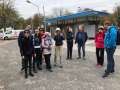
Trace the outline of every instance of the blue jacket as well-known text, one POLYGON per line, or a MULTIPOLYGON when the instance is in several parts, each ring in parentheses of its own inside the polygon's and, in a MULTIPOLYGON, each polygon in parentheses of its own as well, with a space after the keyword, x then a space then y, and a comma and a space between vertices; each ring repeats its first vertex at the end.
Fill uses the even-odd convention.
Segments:
POLYGON ((88 38, 87 33, 85 32, 79 32, 76 34, 76 38, 75 43, 78 43, 78 46, 81 46, 85 44, 88 38))
POLYGON ((18 40, 18 45, 21 50, 22 47, 22 43, 24 36, 24 31, 23 31, 19 33, 18 40))
POLYGON ((117 36, 117 27, 113 25, 112 26, 108 28, 107 32, 105 34, 104 44, 105 48, 116 48, 117 36))

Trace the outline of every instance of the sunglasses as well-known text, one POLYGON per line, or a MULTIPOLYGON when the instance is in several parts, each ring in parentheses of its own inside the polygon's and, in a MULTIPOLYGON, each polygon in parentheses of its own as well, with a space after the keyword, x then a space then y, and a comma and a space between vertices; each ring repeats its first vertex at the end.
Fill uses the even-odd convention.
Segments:
POLYGON ((28 34, 30 33, 28 32, 24 32, 28 34))

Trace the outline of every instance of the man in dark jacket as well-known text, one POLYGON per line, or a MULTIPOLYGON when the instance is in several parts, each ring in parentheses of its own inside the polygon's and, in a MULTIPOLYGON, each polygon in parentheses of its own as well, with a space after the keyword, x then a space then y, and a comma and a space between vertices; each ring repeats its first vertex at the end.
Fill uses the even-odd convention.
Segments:
POLYGON ((39 30, 37 28, 35 31, 35 34, 33 38, 34 52, 35 59, 33 61, 33 72, 36 73, 37 73, 37 69, 40 70, 42 70, 42 52, 41 39, 39 37, 39 30), (36 67, 37 67, 37 68, 36 69, 36 67))
MULTIPOLYGON (((24 37, 24 31, 20 32, 20 33, 18 37, 18 44, 21 56, 22 57, 22 41, 24 37)), ((25 70, 24 69, 24 59, 22 58, 22 66, 21 71, 25 70)))
POLYGON ((54 62, 56 67, 57 65, 57 60, 59 57, 60 61, 60 66, 58 67, 62 68, 63 67, 62 64, 62 49, 64 37, 62 33, 61 32, 60 28, 56 28, 56 34, 54 38, 55 42, 55 53, 54 62))
POLYGON ((29 68, 29 74, 30 76, 35 76, 32 74, 32 71, 31 71, 31 66, 33 66, 31 65, 32 64, 32 53, 33 53, 33 39, 32 39, 32 36, 30 35, 30 31, 29 30, 26 30, 24 31, 24 37, 21 44, 21 52, 22 52, 22 55, 24 59, 24 65, 25 65, 25 78, 28 78, 28 73, 27 73, 28 68, 29 68), (28 64, 30 64, 28 65, 28 64), (29 66, 29 67, 28 67, 29 66))
POLYGON ((81 59, 81 46, 82 48, 83 54, 83 58, 85 61, 85 44, 88 38, 87 34, 88 33, 84 32, 84 25, 80 25, 79 28, 78 33, 77 31, 75 43, 79 44, 78 45, 78 58, 76 59, 81 59))
POLYGON ((67 59, 72 59, 72 54, 73 42, 74 34, 73 36, 72 28, 69 27, 67 31, 67 36, 66 34, 67 38, 67 59))

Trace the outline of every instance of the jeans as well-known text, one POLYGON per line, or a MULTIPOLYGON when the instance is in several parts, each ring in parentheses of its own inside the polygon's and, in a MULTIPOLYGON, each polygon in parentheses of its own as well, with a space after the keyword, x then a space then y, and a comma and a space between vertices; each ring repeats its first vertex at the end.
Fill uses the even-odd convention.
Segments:
POLYGON ((82 47, 83 57, 85 57, 85 44, 80 46, 79 44, 78 49, 78 55, 81 59, 81 49, 82 47))
POLYGON ((114 48, 110 49, 112 48, 108 48, 106 49, 107 55, 107 73, 109 73, 113 71, 114 71, 115 64, 114 59, 114 53, 116 49, 114 48))

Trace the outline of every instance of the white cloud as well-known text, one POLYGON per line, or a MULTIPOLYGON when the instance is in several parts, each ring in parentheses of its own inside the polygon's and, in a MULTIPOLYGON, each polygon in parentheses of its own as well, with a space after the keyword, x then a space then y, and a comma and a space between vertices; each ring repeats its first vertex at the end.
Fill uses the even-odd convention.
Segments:
MULTIPOLYGON (((45 0, 45 10, 47 15, 51 14, 52 12, 52 8, 57 7, 59 7, 68 8, 69 10, 76 11, 78 7, 85 8, 91 8, 97 10, 106 10, 110 12, 112 12, 115 5, 115 3, 116 3, 120 2, 120 0, 45 0)), ((23 17, 26 18, 27 18, 38 12, 37 8, 34 6, 27 3, 26 4, 26 0, 16 0, 16 1, 15 5, 18 10, 23 17)), ((42 0, 30 0, 33 2, 38 5, 39 5, 40 9, 41 14, 43 11, 42 12, 42 7, 43 3, 42 0)))

